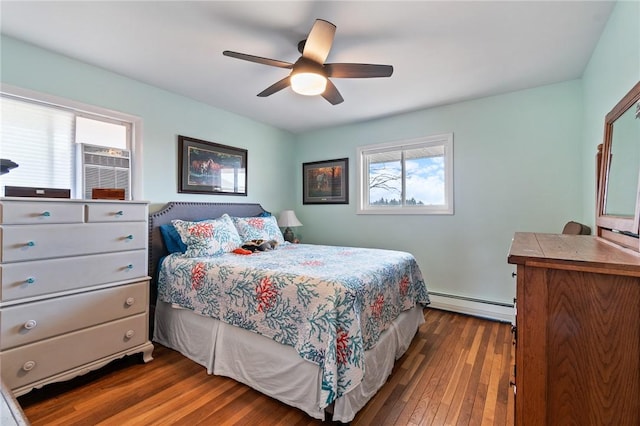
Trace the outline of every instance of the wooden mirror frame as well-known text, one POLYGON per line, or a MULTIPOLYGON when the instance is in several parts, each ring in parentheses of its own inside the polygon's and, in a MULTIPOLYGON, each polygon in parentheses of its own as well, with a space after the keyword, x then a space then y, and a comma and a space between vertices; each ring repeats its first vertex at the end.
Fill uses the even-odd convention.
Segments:
MULTIPOLYGON (((618 216, 605 214, 608 182, 612 146, 613 126, 614 122, 637 103, 640 102, 640 80, 605 117, 604 142, 598 149, 597 180, 597 206, 596 217, 597 235, 603 238, 636 251, 640 251, 640 240, 638 236, 640 221, 640 178, 636 189, 635 212, 634 217, 618 216)), ((637 174, 640 176, 640 166, 637 174)))

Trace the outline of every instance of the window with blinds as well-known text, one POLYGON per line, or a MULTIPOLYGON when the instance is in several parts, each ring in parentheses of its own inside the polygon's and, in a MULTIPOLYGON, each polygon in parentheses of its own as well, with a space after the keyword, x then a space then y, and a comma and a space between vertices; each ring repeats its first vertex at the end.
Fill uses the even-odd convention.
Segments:
POLYGON ((77 178, 80 166, 75 144, 86 143, 120 149, 128 149, 130 145, 131 131, 131 124, 100 116, 95 116, 69 108, 14 96, 3 94, 0 98, 0 158, 10 161, 19 165, 0 176, 0 191, 3 196, 5 186, 70 189, 72 194, 78 193, 75 188, 83 184, 77 178))
POLYGON ((453 214, 453 134, 444 134, 408 141, 403 141, 359 147, 357 156, 358 166, 358 214, 453 214))

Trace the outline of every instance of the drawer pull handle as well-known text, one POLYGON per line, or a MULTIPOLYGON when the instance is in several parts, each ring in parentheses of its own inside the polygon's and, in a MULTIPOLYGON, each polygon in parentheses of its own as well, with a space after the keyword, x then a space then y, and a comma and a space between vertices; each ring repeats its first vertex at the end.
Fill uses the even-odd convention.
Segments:
POLYGON ((24 324, 24 328, 28 330, 34 329, 37 325, 37 324, 36 320, 29 320, 24 324))
POLYGON ((46 217, 50 217, 51 215, 52 214, 48 211, 46 211, 42 213, 42 216, 46 217))
POLYGON ((512 272, 511 275, 514 279, 517 275, 517 273, 516 272, 512 272))
POLYGON ((129 240, 133 240, 134 236, 130 234, 131 235, 126 236, 125 239, 129 240))
POLYGON ((31 277, 30 277, 25 280, 25 281, 27 284, 31 284, 35 283, 35 278, 31 277))
POLYGON ((33 369, 36 366, 36 362, 31 360, 26 362, 25 362, 22 367, 23 370, 25 371, 29 371, 33 369))
POLYGON ((135 334, 134 330, 129 330, 125 333, 125 337, 128 339, 131 339, 134 335, 135 334))
POLYGON ((124 214, 125 213, 121 210, 119 211, 118 211, 114 214, 117 216, 123 216, 124 214))
POLYGON ((126 267, 127 270, 132 270, 134 266, 132 265, 134 264, 128 264, 126 267))
POLYGON ((125 305, 132 306, 135 302, 135 298, 131 297, 129 297, 130 298, 127 298, 125 303, 127 304, 125 305))
POLYGON ((26 243, 26 246, 31 247, 35 246, 35 242, 34 241, 30 241, 26 243))

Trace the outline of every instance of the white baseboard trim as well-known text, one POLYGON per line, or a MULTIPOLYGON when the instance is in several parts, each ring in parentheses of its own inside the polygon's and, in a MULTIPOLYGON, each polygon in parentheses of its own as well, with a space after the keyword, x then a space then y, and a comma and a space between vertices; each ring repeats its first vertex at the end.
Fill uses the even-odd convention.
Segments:
POLYGON ((460 313, 509 323, 513 324, 515 321, 515 311, 513 307, 500 305, 481 301, 469 300, 453 296, 449 296, 441 294, 430 294, 431 304, 427 307, 460 313))

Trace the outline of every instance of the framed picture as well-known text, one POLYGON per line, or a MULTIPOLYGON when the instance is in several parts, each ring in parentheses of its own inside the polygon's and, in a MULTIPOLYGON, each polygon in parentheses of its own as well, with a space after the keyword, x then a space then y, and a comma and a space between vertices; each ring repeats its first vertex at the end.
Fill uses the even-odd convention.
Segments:
POLYGON ((247 195, 247 150, 209 142, 184 136, 178 136, 179 153, 179 193, 217 194, 228 195, 247 195))
POLYGON ((331 160, 303 163, 303 204, 348 204, 348 158, 331 160))

